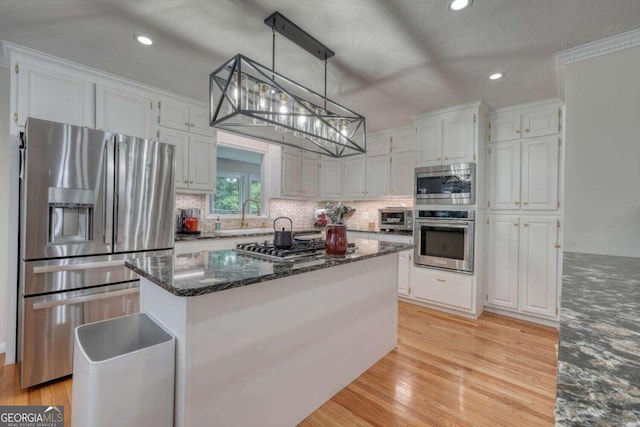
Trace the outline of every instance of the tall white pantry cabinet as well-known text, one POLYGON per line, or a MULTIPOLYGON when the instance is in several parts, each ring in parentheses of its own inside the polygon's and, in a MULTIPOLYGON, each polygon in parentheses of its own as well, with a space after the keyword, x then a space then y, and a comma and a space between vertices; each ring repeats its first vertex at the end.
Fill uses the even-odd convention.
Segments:
POLYGON ((490 115, 488 131, 488 192, 486 226, 486 283, 485 310, 496 312, 532 320, 540 319, 555 322, 558 318, 561 261, 562 211, 561 191, 563 142, 562 105, 559 101, 546 101, 498 109, 490 115))

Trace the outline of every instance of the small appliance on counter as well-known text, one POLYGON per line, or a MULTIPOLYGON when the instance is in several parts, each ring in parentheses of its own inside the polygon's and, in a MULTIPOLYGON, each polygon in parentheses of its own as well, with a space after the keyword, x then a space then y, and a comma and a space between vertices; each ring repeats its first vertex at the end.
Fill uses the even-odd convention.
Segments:
POLYGON ((386 207, 388 208, 379 209, 379 227, 381 231, 413 230, 413 212, 412 208, 402 207, 386 207))
POLYGON ((176 216, 176 234, 189 235, 201 235, 199 224, 200 226, 200 210, 196 208, 192 208, 190 209, 178 209, 176 216))

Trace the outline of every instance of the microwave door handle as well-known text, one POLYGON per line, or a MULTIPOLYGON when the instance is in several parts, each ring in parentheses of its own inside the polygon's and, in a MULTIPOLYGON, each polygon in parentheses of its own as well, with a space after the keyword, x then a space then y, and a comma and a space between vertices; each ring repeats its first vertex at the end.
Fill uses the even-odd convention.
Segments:
POLYGON ((458 228, 465 229, 469 227, 469 223, 445 223, 434 221, 417 221, 418 226, 419 225, 423 225, 439 227, 456 228, 458 228))

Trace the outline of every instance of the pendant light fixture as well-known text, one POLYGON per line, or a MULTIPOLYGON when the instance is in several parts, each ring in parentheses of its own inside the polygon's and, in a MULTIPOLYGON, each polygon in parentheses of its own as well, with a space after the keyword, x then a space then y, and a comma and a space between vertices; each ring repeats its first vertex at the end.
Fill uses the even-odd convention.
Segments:
POLYGON ((272 29, 272 65, 271 70, 239 53, 210 74, 210 125, 226 131, 337 158, 366 153, 365 118, 326 97, 327 69, 327 59, 336 54, 277 11, 263 21, 272 29), (277 31, 324 62, 324 96, 307 88, 275 71, 275 37, 277 31))

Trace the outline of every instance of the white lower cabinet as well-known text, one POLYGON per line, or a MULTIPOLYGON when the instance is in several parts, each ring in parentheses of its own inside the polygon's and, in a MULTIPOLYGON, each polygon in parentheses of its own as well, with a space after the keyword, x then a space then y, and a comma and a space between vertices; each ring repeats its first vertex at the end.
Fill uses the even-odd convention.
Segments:
POLYGON ((414 251, 410 250, 399 252, 398 265, 398 294, 408 296, 410 287, 410 275, 412 263, 413 252, 414 251))
POLYGON ((411 297, 421 301, 442 305, 458 310, 469 311, 473 311, 474 307, 473 276, 446 272, 434 269, 419 267, 414 267, 411 272, 411 297))
POLYGON ((558 282, 558 239, 559 219, 554 217, 520 216, 489 216, 487 255, 487 293, 486 302, 488 306, 540 317, 557 318, 558 282))

